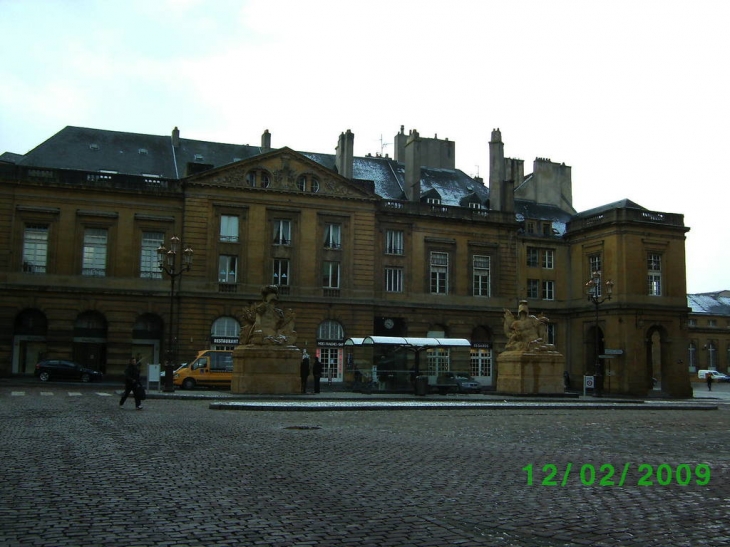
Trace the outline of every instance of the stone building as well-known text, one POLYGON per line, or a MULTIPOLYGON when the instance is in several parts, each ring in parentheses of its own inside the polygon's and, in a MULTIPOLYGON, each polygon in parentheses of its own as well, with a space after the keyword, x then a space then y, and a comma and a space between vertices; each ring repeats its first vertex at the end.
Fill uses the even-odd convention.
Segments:
POLYGON ((730 374, 730 291, 725 290, 715 293, 688 294, 688 304, 691 309, 688 321, 689 340, 687 349, 688 355, 687 361, 692 379, 698 379, 696 372, 700 370, 717 370, 726 374, 730 374))
POLYGON ((496 386, 496 355, 504 349, 503 312, 528 299, 531 311, 550 318, 548 337, 566 357, 566 367, 576 388, 598 363, 604 368, 607 393, 647 394, 655 377, 662 392, 681 397, 691 393, 687 370, 688 318, 685 271, 685 228, 682 215, 648 210, 628 200, 579 213, 572 206, 571 167, 538 157, 527 175, 522 160, 505 157, 501 131, 493 130, 488 151, 490 170, 488 184, 457 169, 453 140, 423 137, 402 127, 394 139, 395 156, 354 157, 354 134, 348 130, 340 134, 333 155, 272 147, 272 135, 266 130, 257 146, 217 143, 183 138, 177 128, 167 137, 68 126, 26 154, 5 153, 0 158, 0 281, 4 296, 0 308, 0 375, 31 375, 36 361, 43 356, 70 358, 115 376, 131 355, 140 355, 145 363, 185 362, 203 348, 232 348, 238 344, 242 310, 259 297, 262 285, 277 284, 281 300, 297 314, 298 346, 320 356, 335 382, 346 381, 358 363, 389 362, 395 377, 412 366, 406 357, 378 350, 364 361, 344 346, 345 339, 374 335, 467 338, 471 349, 430 349, 424 361, 429 374, 448 368, 468 371, 486 386, 496 386), (158 247, 169 247, 172 236, 179 236, 178 263, 185 247, 194 250, 192 268, 172 281, 158 266, 158 247), (601 286, 593 294, 605 300, 597 307, 587 298, 586 282, 599 270, 601 286), (609 278, 614 284, 610 301, 600 292, 609 278))

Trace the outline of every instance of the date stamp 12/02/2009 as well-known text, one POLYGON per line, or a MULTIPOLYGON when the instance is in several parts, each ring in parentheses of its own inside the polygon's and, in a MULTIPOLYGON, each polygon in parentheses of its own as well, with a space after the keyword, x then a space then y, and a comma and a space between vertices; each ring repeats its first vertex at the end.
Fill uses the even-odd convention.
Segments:
POLYGON ((611 464, 606 463, 597 467, 592 464, 584 464, 578 467, 568 462, 563 469, 554 464, 546 464, 541 467, 529 464, 521 469, 526 473, 527 486, 539 485, 546 486, 566 486, 570 483, 577 483, 586 486, 668 486, 673 483, 682 486, 694 485, 703 486, 709 484, 711 477, 711 469, 709 465, 704 463, 694 465, 686 464, 681 464, 674 466, 667 464, 654 465, 648 464, 635 464, 628 462, 617 469, 611 464), (637 473, 632 473, 633 469, 637 469, 637 473))

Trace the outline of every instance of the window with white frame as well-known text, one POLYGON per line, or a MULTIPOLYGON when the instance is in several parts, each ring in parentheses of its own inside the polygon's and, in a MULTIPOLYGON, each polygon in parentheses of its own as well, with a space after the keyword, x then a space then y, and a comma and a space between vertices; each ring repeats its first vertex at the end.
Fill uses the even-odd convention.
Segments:
POLYGON ((274 236, 273 241, 274 245, 291 245, 291 219, 276 219, 274 222, 274 236))
POLYGON ((492 377, 492 366, 493 364, 492 349, 484 348, 470 348, 470 355, 471 375, 475 377, 492 377))
POLYGON ((491 297, 491 257, 484 255, 473 255, 473 292, 474 296, 478 296, 491 297))
POLYGON ((107 255, 108 234, 106 229, 94 228, 88 228, 84 230, 84 235, 82 259, 82 275, 93 277, 103 277, 106 275, 107 255))
POLYGON ((542 280, 542 296, 543 300, 555 300, 555 282, 551 280, 542 280))
POLYGON ((340 224, 334 224, 329 223, 325 224, 324 243, 324 247, 328 249, 341 249, 341 233, 342 229, 340 224))
POLYGON ((542 256, 542 267, 545 269, 554 269, 554 251, 550 249, 544 249, 542 256))
POLYGON ((528 247, 526 255, 526 265, 529 267, 539 267, 539 249, 534 247, 528 247))
POLYGON ((602 258, 601 254, 594 254, 589 256, 589 274, 593 279, 593 274, 597 272, 599 277, 599 282, 590 288, 596 298, 600 298, 602 294, 602 289, 600 280, 602 268, 602 258))
POLYGON ((450 354, 448 348, 436 348, 427 350, 427 376, 436 376, 450 370, 450 354))
POLYGON ((714 343, 711 342, 707 344, 708 360, 708 369, 713 370, 717 370, 717 349, 714 343))
POLYGON ((48 225, 26 225, 24 233, 23 248, 23 271, 29 273, 47 273, 48 248, 48 239, 49 229, 48 225))
POLYGON ((386 254, 399 255, 404 255, 404 232, 401 230, 386 230, 386 254))
POLYGON ((690 342, 688 349, 688 354, 689 372, 695 372, 697 367, 697 347, 694 342, 690 342))
POLYGON ((538 299, 539 297, 540 281, 536 279, 528 279, 527 284, 526 291, 528 299, 538 299))
POLYGON ((237 283, 237 257, 232 255, 219 255, 219 283, 237 283))
POLYGON ((444 252, 434 252, 436 251, 430 253, 430 292, 433 294, 448 294, 448 253, 444 252))
POLYGON ((290 286, 290 261, 287 259, 273 259, 273 271, 272 284, 279 286, 290 286))
POLYGON ((164 236, 163 232, 144 231, 142 234, 140 262, 140 277, 148 279, 162 279, 162 272, 159 266, 159 258, 157 250, 163 244, 164 236))
POLYGON ((220 241, 225 242, 239 242, 239 220, 238 216, 230 215, 221 215, 220 228, 220 241))
POLYGON ((648 273, 647 275, 648 291, 649 296, 662 296, 662 274, 661 255, 657 253, 648 253, 647 258, 647 267, 648 273))
POLYGON ((340 262, 324 261, 322 270, 323 288, 328 289, 338 289, 340 286, 340 262))
POLYGON ((385 269, 385 288, 386 292, 400 293, 403 292, 403 268, 395 268, 389 267, 385 269))

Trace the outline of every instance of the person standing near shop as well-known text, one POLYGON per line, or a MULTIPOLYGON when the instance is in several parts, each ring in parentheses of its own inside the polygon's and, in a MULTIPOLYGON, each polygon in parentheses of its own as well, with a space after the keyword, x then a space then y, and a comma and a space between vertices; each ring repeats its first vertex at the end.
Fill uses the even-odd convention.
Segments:
POLYGON ((317 356, 315 356, 314 361, 313 371, 314 383, 314 393, 320 393, 320 382, 322 374, 323 366, 321 362, 317 356))
POLYGON ((119 403, 120 408, 123 406, 130 393, 134 396, 136 409, 141 411, 142 407, 138 389, 141 386, 140 381, 140 362, 134 358, 131 358, 124 372, 125 380, 125 389, 119 403))
POLYGON ((308 354, 306 350, 304 350, 302 360, 300 366, 301 392, 302 394, 306 393, 307 382, 309 374, 310 366, 310 359, 308 354))
POLYGON ((706 378, 707 386, 709 391, 712 391, 712 387, 713 377, 710 371, 707 371, 706 374, 706 378))

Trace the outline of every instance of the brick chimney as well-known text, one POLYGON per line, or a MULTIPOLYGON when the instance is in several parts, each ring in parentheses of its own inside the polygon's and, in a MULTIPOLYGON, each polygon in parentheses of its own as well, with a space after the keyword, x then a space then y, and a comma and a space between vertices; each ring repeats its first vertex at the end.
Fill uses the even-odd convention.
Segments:
POLYGON ((345 133, 341 133, 336 150, 336 168, 339 174, 349 179, 353 179, 354 146, 354 135, 349 128, 345 133))

